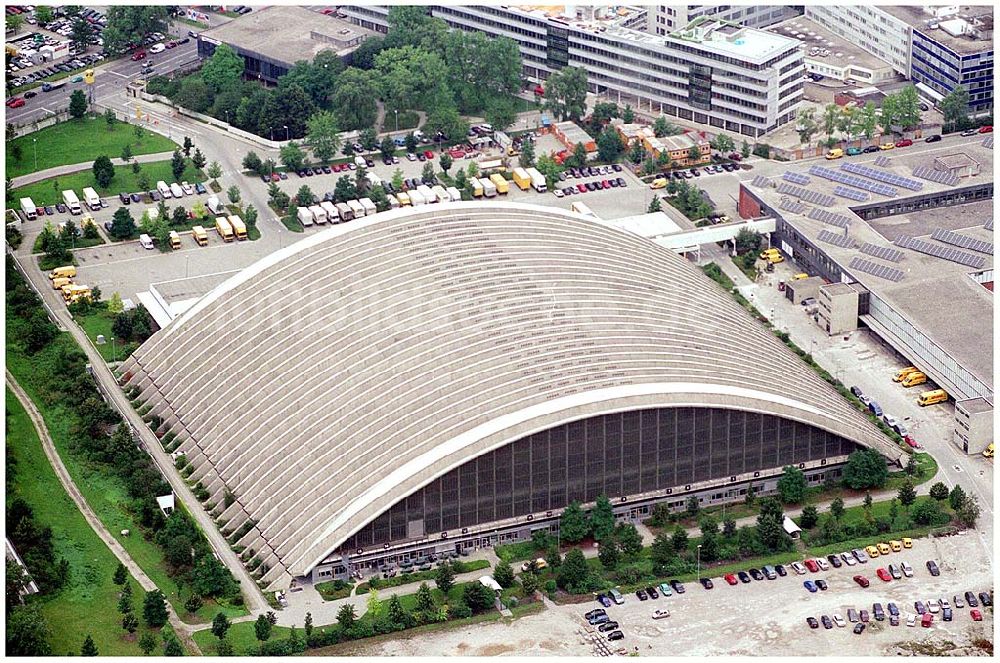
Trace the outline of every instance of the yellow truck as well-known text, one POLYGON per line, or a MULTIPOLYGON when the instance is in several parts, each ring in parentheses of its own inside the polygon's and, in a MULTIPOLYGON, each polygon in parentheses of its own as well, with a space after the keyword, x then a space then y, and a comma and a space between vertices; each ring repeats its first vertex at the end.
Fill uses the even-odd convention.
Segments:
POLYGON ((825 156, 826 160, 833 160, 838 159, 844 156, 844 149, 836 148, 828 151, 825 156))
POLYGON ((90 297, 91 293, 89 286, 83 285, 68 284, 62 287, 62 293, 64 300, 68 303, 73 303, 84 297, 90 297))
POLYGON ((69 266, 64 266, 53 269, 49 276, 50 279, 65 278, 76 278, 76 267, 71 265, 69 266))
POLYGON ((927 382, 927 376, 923 373, 918 371, 908 374, 901 382, 902 386, 906 388, 923 384, 927 382))
POLYGON ((948 396, 947 391, 940 389, 923 392, 919 395, 917 401, 919 406, 923 407, 946 401, 948 400, 948 396))
POLYGON ((181 247, 181 240, 179 234, 175 231, 169 231, 169 242, 172 250, 179 250, 181 247))
POLYGON ((235 234, 237 240, 241 241, 247 239, 247 230, 246 226, 242 220, 238 215, 229 215, 228 220, 235 234))
POLYGON ((72 284, 72 279, 65 277, 60 277, 52 280, 52 285, 55 290, 61 290, 64 286, 72 284))
POLYGON ((992 458, 994 455, 994 443, 991 442, 981 454, 986 458, 992 458))
POLYGON ((912 373, 916 373, 920 371, 912 366, 910 366, 905 368, 901 369, 894 375, 893 380, 895 382, 902 382, 906 377, 912 373))
POLYGON ((477 198, 479 197, 483 197, 484 193, 484 189, 478 178, 473 177, 468 180, 471 184, 473 188, 473 196, 477 198))
POLYGON ((216 229, 219 235, 223 240, 225 242, 233 242, 235 237, 232 227, 226 217, 216 217, 216 229))
POLYGON ((524 168, 518 167, 513 170, 513 180, 520 189, 525 191, 531 188, 531 177, 524 168))
POLYGON ((208 246, 208 235, 204 227, 200 225, 192 226, 192 235, 197 245, 202 246, 208 246))
POLYGON ((495 173, 489 176, 490 181, 496 186, 497 194, 507 194, 509 190, 509 182, 504 176, 498 173, 495 173))

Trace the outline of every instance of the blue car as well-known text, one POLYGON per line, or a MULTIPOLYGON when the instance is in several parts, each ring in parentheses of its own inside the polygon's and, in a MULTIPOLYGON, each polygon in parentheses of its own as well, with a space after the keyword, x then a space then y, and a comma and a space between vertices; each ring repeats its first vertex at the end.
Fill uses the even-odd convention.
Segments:
POLYGON ((803 584, 806 589, 811 593, 816 593, 818 589, 816 584, 810 580, 806 580, 803 584))
POLYGON ((598 594, 597 599, 603 607, 610 607, 612 603, 610 599, 604 594, 598 594))
POLYGON ((398 136, 393 138, 393 141, 395 145, 399 146, 403 146, 406 142, 404 137, 398 136))

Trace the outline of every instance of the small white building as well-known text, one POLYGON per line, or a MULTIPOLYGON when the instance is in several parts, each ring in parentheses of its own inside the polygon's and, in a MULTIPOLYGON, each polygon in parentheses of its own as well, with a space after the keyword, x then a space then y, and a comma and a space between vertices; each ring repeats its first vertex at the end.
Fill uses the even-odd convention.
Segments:
POLYGON ((499 584, 492 576, 486 575, 487 576, 482 576, 479 580, 480 583, 486 587, 494 591, 498 595, 502 592, 503 588, 499 584))
POLYGON ((786 533, 793 539, 799 539, 801 534, 801 529, 789 516, 785 515, 783 519, 783 527, 786 533))
POLYGON ((167 495, 156 497, 158 505, 166 518, 173 512, 175 505, 175 499, 173 493, 167 495))

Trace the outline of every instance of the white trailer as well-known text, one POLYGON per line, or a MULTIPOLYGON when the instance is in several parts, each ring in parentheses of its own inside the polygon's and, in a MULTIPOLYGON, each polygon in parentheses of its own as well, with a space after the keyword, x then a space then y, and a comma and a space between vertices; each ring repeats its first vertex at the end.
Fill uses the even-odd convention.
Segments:
POLYGON ((82 190, 82 192, 86 203, 89 209, 93 211, 99 210, 101 207, 101 199, 93 188, 87 187, 82 190))
POLYGON ((21 209, 27 221, 28 220, 33 220, 37 219, 37 208, 30 197, 20 198, 20 203, 21 209))
POLYGON ((341 221, 349 221, 355 219, 353 211, 350 206, 345 203, 336 203, 336 207, 341 221))
POLYGON ((366 198, 362 198, 357 201, 361 204, 365 211, 365 215, 369 216, 373 215, 377 213, 377 208, 373 201, 369 198, 365 197, 366 198))
POLYGON ((432 187, 432 189, 439 203, 444 203, 450 201, 450 197, 445 188, 441 185, 436 185, 432 187))
POLYGON ((357 200, 348 200, 347 203, 351 210, 355 219, 361 218, 366 216, 366 210, 364 206, 357 200))
POLYGON ((340 221, 338 208, 331 201, 323 201, 319 204, 327 214, 327 220, 332 224, 340 221))
POLYGON ((418 188, 408 190, 407 193, 413 207, 417 206, 427 204, 427 201, 418 188))
POLYGON ((490 179, 486 178, 479 178, 479 182, 482 188, 483 188, 484 196, 488 198, 497 196, 497 187, 490 179))
POLYGON ((525 169, 531 179, 532 186, 537 192, 542 193, 547 191, 546 180, 545 178, 535 167, 525 169))
POLYGON ((156 185, 157 190, 163 198, 169 198, 173 197, 170 186, 169 186, 163 181, 158 181, 156 185))
POLYGON ((421 195, 426 203, 431 204, 437 202, 437 197, 428 185, 422 184, 417 186, 417 190, 421 195))
POLYGON ((365 175, 367 180, 371 187, 379 186, 383 186, 382 180, 373 172, 367 171, 365 175))
POLYGON ((396 196, 392 194, 386 194, 386 197, 389 203, 391 209, 397 209, 400 207, 400 203, 396 196))
POLYGON ((178 183, 175 182, 170 184, 170 189, 172 194, 174 198, 183 198, 184 194, 183 190, 178 183))
POLYGON ((324 225, 327 221, 327 215, 325 210, 321 206, 317 204, 309 207, 309 210, 312 214, 314 222, 318 225, 324 225))
POLYGON ((74 191, 70 190, 64 190, 62 193, 63 200, 66 205, 72 214, 82 214, 82 206, 74 191))
POLYGON ((312 226, 314 224, 314 220, 313 215, 310 209, 306 207, 298 207, 297 212, 298 219, 303 226, 306 227, 312 226))
POLYGON ((214 195, 208 198, 206 202, 206 206, 212 215, 219 215, 224 209, 222 204, 218 197, 214 195))
POLYGON ((451 186, 446 189, 449 196, 451 202, 457 202, 461 201, 461 193, 455 186, 451 186))

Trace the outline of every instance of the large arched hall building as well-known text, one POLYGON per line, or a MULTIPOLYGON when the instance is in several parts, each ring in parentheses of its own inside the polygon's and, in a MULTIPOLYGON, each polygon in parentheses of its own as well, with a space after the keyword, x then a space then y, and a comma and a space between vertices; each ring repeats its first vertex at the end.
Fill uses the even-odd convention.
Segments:
POLYGON ((657 501, 677 505, 693 494, 710 503, 733 498, 752 481, 759 487, 793 463, 818 481, 859 446, 874 447, 894 461, 902 454, 885 436, 716 285, 684 259, 645 240, 568 212, 540 206, 475 202, 392 211, 325 230, 269 256, 220 285, 137 350, 125 365, 126 379, 178 437, 226 532, 262 562, 260 577, 271 587, 286 586, 291 577, 329 578, 351 567, 527 537, 536 528, 555 526, 563 506, 608 494, 624 517, 641 517, 657 501))

